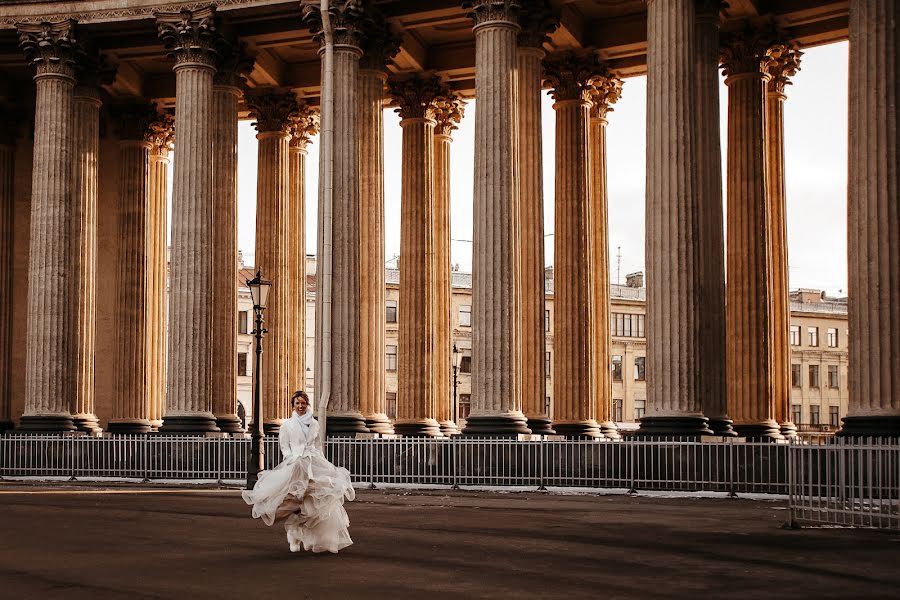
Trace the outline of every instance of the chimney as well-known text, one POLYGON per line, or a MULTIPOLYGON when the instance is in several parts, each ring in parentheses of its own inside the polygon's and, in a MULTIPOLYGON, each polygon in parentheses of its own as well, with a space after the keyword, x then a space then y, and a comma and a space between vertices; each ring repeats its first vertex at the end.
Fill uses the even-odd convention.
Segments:
POLYGON ((626 276, 626 287, 633 288, 642 288, 644 284, 644 279, 643 272, 639 271, 634 273, 628 274, 626 276))

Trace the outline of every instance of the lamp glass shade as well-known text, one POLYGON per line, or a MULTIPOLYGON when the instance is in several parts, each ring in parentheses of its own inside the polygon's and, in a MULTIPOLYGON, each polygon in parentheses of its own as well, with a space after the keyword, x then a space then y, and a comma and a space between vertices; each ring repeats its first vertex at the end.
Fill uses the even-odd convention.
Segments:
POLYGON ((250 289, 252 300, 255 308, 265 309, 269 292, 271 287, 271 282, 262 278, 261 273, 258 271, 255 277, 247 282, 247 284, 250 289))
POLYGON ((459 368, 461 363, 462 354, 454 343, 452 350, 453 358, 453 363, 455 367, 459 368))

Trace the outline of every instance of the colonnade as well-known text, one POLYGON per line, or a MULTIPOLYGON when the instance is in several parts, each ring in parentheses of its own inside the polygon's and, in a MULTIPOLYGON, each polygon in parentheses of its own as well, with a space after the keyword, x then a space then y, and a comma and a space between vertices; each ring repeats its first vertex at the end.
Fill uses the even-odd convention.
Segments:
MULTIPOLYGON (((785 87, 800 67, 801 50, 769 25, 720 34, 718 0, 647 0, 647 411, 638 433, 646 435, 743 435, 777 440, 790 435, 787 264, 783 114, 785 87), (718 118, 718 67, 728 88, 727 245, 724 236, 718 118)), ((318 126, 317 111, 286 88, 241 89, 240 79, 253 65, 238 41, 220 33, 214 8, 157 15, 160 37, 175 59, 176 99, 174 118, 138 101, 109 108, 121 125, 116 376, 121 385, 109 431, 236 432, 234 289, 237 107, 242 98, 259 130, 256 266, 276 282, 266 315, 264 391, 265 430, 273 433, 289 413, 288 398, 305 380, 304 188, 306 145, 318 126), (177 134, 173 188, 168 337, 161 335, 165 309, 165 168, 173 129, 177 134)), ((605 131, 609 112, 622 93, 622 82, 592 49, 546 55, 546 37, 557 25, 547 3, 540 0, 466 1, 473 25, 476 93, 473 271, 472 410, 463 434, 513 436, 532 432, 596 438, 617 436, 611 418, 609 287, 605 131), (542 89, 550 88, 556 113, 554 415, 545 408, 543 234, 540 105, 542 89)), ((329 382, 316 355, 316 390, 330 389, 329 432, 440 436, 456 432, 449 399, 450 291, 449 215, 452 130, 463 117, 463 102, 442 79, 429 73, 388 77, 384 67, 400 46, 387 23, 369 6, 334 2, 335 44, 331 363, 329 382), (382 109, 387 94, 402 118, 401 279, 398 417, 393 426, 384 414, 384 162, 382 109)), ((96 430, 90 379, 94 265, 99 96, 91 92, 101 68, 85 69, 73 21, 19 28, 23 51, 36 68, 35 131, 24 430, 96 430)), ((851 73, 849 226, 851 394, 846 433, 896 435, 900 429, 900 241, 897 202, 897 46, 894 2, 850 2, 851 73)), ((0 137, 0 201, 12 196, 10 136, 0 137)), ((303 19, 322 45, 319 6, 304 3, 303 19)), ((9 214, 0 229, 0 259, 8 264, 9 214)), ((0 360, 9 348, 5 322, 0 328, 0 360)), ((316 340, 323 340, 321 302, 316 313, 316 340)), ((0 297, 0 316, 8 313, 8 299, 0 297)), ((11 417, 1 405, 0 422, 11 417)))

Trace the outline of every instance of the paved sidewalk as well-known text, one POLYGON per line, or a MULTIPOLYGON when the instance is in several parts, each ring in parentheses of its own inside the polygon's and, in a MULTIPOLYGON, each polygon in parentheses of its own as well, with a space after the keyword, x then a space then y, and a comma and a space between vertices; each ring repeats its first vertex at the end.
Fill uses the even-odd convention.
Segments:
POLYGON ((709 598, 890 598, 900 589, 900 534, 835 528, 786 530, 787 510, 781 501, 471 492, 359 491, 357 501, 348 505, 354 545, 337 555, 290 554, 280 526, 269 528, 251 518, 236 490, 68 486, 41 487, 5 482, 0 484, 0 595, 5 598, 294 598, 683 598, 702 595, 709 598))

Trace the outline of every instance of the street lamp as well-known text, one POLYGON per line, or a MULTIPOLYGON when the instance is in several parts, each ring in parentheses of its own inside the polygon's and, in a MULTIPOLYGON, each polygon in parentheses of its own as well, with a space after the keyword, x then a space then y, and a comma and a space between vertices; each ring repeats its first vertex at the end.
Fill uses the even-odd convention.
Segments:
POLYGON ((262 327, 263 321, 263 315, 271 286, 271 282, 262 278, 259 270, 254 278, 246 282, 250 289, 253 305, 255 320, 255 326, 252 332, 255 339, 255 354, 253 412, 250 455, 247 472, 247 489, 253 489, 258 479, 259 474, 264 468, 265 451, 263 444, 263 424, 261 402, 261 373, 262 337, 268 331, 262 327))
POLYGON ((457 393, 458 377, 458 373, 461 361, 462 354, 458 349, 455 342, 452 348, 453 361, 452 363, 453 375, 453 422, 455 426, 458 422, 458 398, 457 393))

